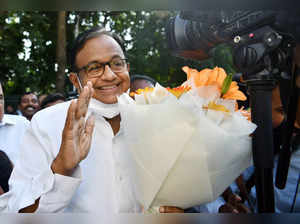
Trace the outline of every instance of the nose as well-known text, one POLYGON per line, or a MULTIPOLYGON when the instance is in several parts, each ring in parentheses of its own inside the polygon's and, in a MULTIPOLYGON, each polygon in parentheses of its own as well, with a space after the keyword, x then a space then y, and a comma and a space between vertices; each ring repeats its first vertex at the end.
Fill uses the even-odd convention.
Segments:
POLYGON ((111 70, 110 66, 106 65, 105 64, 105 68, 104 72, 101 77, 103 80, 110 81, 114 80, 116 78, 116 74, 111 70))

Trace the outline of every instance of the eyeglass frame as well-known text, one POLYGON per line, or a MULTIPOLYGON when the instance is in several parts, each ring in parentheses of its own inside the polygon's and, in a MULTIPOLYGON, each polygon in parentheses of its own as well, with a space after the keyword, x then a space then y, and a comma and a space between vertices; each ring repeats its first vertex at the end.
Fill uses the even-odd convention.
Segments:
MULTIPOLYGON (((89 66, 93 64, 102 64, 100 65, 104 66, 103 72, 99 75, 91 77, 87 77, 90 78, 94 78, 99 77, 103 75, 105 71, 106 65, 108 65, 110 69, 114 72, 119 73, 117 72, 121 72, 124 70, 119 71, 115 71, 111 69, 111 65, 110 64, 114 59, 113 57, 109 62, 103 63, 95 61, 91 62, 84 66, 78 69, 76 69, 75 74, 76 72, 79 77, 79 73, 82 71, 83 71, 88 75, 87 71, 86 70, 88 67, 89 66)), ((125 58, 119 58, 120 60, 125 61, 124 65, 124 69, 125 69, 125 65, 127 66, 130 64, 126 61, 129 59, 125 58)))

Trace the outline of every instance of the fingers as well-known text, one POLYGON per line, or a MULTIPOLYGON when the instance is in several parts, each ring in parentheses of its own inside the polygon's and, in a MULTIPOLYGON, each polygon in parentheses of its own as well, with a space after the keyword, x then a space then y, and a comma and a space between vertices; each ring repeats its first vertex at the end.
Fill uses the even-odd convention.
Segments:
POLYGON ((238 195, 237 194, 233 194, 229 197, 228 202, 228 204, 232 205, 236 210, 238 210, 239 213, 250 213, 250 209, 247 208, 243 203, 243 202, 242 198, 238 195))
POLYGON ((228 202, 234 205, 237 203, 241 203, 242 201, 241 197, 239 195, 235 194, 231 194, 228 199, 228 202))
POLYGON ((228 203, 227 203, 223 205, 219 208, 219 213, 239 213, 239 211, 230 204, 228 203))
POLYGON ((89 136, 91 136, 92 135, 95 123, 95 118, 94 114, 91 114, 88 118, 86 122, 85 129, 85 133, 89 136))
POLYGON ((77 121, 78 119, 79 121, 80 117, 85 117, 85 116, 87 112, 88 106, 91 98, 93 94, 93 90, 92 83, 89 81, 88 80, 86 87, 85 85, 81 93, 78 98, 76 110, 75 117, 77 121))
POLYGON ((78 135, 80 136, 84 134, 85 130, 85 121, 84 117, 81 117, 78 122, 76 127, 78 130, 78 135))
POLYGON ((229 204, 231 203, 227 203, 223 205, 219 208, 219 213, 251 213, 250 209, 248 209, 245 205, 241 203, 236 203, 235 205, 229 204))
POLYGON ((241 213, 251 213, 250 209, 245 206, 244 204, 240 203, 239 202, 236 206, 236 207, 240 214, 241 213))
POLYGON ((184 213, 184 210, 180 208, 173 206, 160 206, 159 211, 161 213, 184 213))
POLYGON ((72 130, 74 125, 75 112, 76 108, 76 100, 72 100, 72 101, 68 109, 65 125, 65 129, 70 130, 72 130))
POLYGON ((84 132, 81 137, 81 149, 80 156, 81 154, 81 159, 85 159, 89 152, 91 144, 93 129, 94 131, 95 119, 95 118, 93 114, 91 114, 88 118, 85 124, 84 132))

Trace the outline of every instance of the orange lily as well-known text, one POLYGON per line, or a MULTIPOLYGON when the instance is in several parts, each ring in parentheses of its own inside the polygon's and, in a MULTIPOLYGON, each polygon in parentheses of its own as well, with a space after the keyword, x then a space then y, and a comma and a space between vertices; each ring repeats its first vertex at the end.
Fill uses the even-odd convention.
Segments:
MULTIPOLYGON (((168 87, 166 88, 167 90, 178 98, 184 93, 190 90, 191 88, 192 87, 177 86, 179 87, 172 88, 168 87)), ((134 92, 130 92, 130 96, 134 96, 136 94, 138 95, 149 92, 151 92, 155 89, 153 87, 149 88, 151 87, 147 87, 144 89, 139 89, 134 92)))
POLYGON ((134 96, 135 94, 139 95, 145 92, 151 92, 155 89, 152 87, 147 87, 144 89, 138 89, 134 92, 130 92, 130 96, 134 96))
MULTIPOLYGON (((194 83, 196 87, 214 85, 216 85, 221 93, 221 88, 222 90, 223 83, 227 75, 224 69, 219 67, 215 67, 214 69, 204 69, 199 72, 195 69, 192 69, 187 66, 185 66, 181 69, 187 74, 187 80, 193 80, 194 83)), ((238 90, 238 86, 236 82, 231 82, 230 86, 228 90, 228 91, 221 97, 225 99, 242 100, 242 101, 246 100, 246 96, 242 92, 238 90)), ((183 86, 188 86, 188 82, 184 82, 183 86)))
POLYGON ((168 87, 166 88, 167 90, 178 98, 184 93, 190 90, 192 88, 188 87, 180 86, 179 87, 171 88, 168 87))

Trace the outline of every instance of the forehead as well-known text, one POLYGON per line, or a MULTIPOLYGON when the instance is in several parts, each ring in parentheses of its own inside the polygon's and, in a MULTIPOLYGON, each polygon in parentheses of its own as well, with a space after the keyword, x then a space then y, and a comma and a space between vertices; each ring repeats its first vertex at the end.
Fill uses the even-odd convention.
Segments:
POLYGON ((23 96, 22 95, 22 100, 25 99, 29 99, 36 98, 37 100, 37 96, 35 94, 31 93, 32 94, 27 94, 23 96))
POLYGON ((3 92, 1 82, 0 85, 0 95, 3 95, 3 92))
POLYGON ((95 37, 86 41, 83 48, 77 53, 76 58, 76 64, 79 68, 80 67, 87 65, 88 63, 96 61, 101 62, 106 62, 112 59, 112 57, 119 56, 123 58, 124 58, 124 54, 119 44, 111 37, 107 35, 100 35, 102 36, 95 37))

